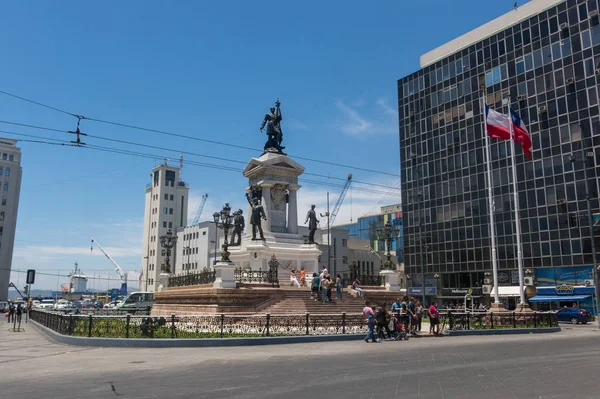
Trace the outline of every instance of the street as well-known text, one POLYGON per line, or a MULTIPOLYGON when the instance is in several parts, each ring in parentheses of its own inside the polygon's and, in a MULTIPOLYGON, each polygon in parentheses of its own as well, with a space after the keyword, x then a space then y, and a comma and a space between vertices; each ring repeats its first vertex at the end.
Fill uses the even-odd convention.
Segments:
POLYGON ((600 361, 599 332, 596 325, 578 326, 564 325, 561 333, 517 336, 425 338, 399 342, 365 343, 361 341, 320 344, 302 344, 250 347, 179 349, 123 349, 74 347, 51 343, 28 324, 24 333, 13 333, 4 328, 0 332, 0 361, 2 372, 0 388, 4 398, 69 397, 109 398, 118 396, 125 398, 301 398, 314 397, 387 398, 391 397, 416 398, 600 398, 600 390, 596 380, 600 361))

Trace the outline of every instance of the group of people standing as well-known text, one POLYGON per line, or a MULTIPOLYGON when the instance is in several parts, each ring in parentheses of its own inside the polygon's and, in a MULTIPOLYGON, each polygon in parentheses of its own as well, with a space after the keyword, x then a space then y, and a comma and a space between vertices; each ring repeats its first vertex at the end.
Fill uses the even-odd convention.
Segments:
POLYGON ((334 281, 324 266, 321 272, 318 276, 317 273, 313 273, 311 285, 311 299, 325 303, 332 303, 336 302, 332 298, 332 291, 335 286, 336 292, 336 299, 342 299, 342 278, 338 273, 334 281))
MULTIPOLYGON (((421 331, 422 320, 425 315, 425 310, 421 303, 413 297, 409 298, 405 296, 401 302, 397 297, 391 308, 391 314, 387 312, 385 306, 382 306, 376 310, 368 300, 363 310, 363 314, 366 319, 369 330, 368 335, 363 339, 367 342, 379 342, 385 339, 387 334, 387 340, 395 340, 408 334, 415 336, 421 331)), ((439 327, 439 314, 435 300, 428 309, 430 325, 429 334, 438 336, 440 332, 439 327)))

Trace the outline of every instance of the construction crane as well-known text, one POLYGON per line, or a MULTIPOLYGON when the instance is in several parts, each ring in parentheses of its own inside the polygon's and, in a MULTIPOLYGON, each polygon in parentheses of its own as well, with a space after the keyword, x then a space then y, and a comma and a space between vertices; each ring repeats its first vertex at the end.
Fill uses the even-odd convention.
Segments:
POLYGON ((198 224, 203 210, 207 200, 208 196, 208 194, 205 194, 203 195, 194 218, 191 225, 193 226, 198 224))
POLYGON ((338 212, 350 187, 352 180, 352 174, 348 174, 348 176, 347 180, 337 201, 334 206, 332 212, 331 210, 329 224, 333 225, 334 222, 338 212))
POLYGON ((120 277, 121 283, 120 295, 127 295, 127 273, 123 271, 123 270, 118 264, 102 247, 94 238, 91 238, 91 251, 93 251, 93 244, 95 243, 102 252, 111 262, 115 266, 115 270, 120 277))

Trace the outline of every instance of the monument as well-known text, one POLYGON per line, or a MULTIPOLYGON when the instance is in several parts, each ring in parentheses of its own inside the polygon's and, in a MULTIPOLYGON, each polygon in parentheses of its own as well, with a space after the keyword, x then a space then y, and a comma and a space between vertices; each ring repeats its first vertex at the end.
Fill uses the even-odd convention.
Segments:
POLYGON ((300 270, 304 266, 308 277, 318 270, 318 258, 321 252, 314 244, 306 243, 303 236, 298 233, 298 221, 297 194, 301 187, 298 183, 298 177, 304 173, 305 168, 283 153, 281 124, 282 116, 279 99, 270 109, 270 113, 265 115, 260 130, 266 126, 267 141, 263 153, 260 157, 251 159, 243 170, 243 174, 248 180, 246 195, 249 204, 248 213, 251 217, 252 229, 247 229, 240 245, 232 248, 230 258, 238 267, 269 270, 269 261, 274 254, 279 262, 279 279, 287 278, 292 269, 300 270))

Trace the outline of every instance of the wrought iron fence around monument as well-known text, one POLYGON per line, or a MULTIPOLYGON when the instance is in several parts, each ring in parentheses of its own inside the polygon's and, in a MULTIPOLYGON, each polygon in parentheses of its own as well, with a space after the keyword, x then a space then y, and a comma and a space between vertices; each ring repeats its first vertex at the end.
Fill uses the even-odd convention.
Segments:
POLYGON ((234 278, 237 283, 268 283, 275 287, 279 287, 278 274, 277 269, 272 268, 263 271, 260 267, 259 269, 243 268, 239 267, 234 270, 234 278))
POLYGON ((377 274, 378 275, 372 275, 368 274, 364 275, 357 275, 351 274, 349 284, 351 285, 355 280, 359 281, 361 286, 381 286, 384 282, 384 278, 381 276, 377 274))
POLYGON ((533 328, 558 327, 558 318, 556 313, 552 312, 440 312, 440 322, 445 329, 456 331, 468 330, 522 328, 533 328))
POLYGON ((69 315, 54 312, 34 310, 30 319, 63 335, 82 337, 123 338, 214 338, 247 337, 299 336, 366 334, 368 329, 363 314, 318 314, 272 315, 268 314, 254 315, 228 315, 222 314, 183 316, 172 315, 168 317, 148 317, 128 315, 117 316, 69 315))
POLYGON ((209 270, 198 273, 190 274, 183 274, 169 277, 169 287, 174 287, 196 285, 207 284, 211 284, 215 281, 216 275, 214 270, 211 271, 209 270))

